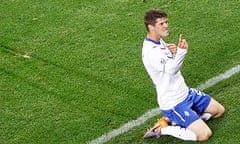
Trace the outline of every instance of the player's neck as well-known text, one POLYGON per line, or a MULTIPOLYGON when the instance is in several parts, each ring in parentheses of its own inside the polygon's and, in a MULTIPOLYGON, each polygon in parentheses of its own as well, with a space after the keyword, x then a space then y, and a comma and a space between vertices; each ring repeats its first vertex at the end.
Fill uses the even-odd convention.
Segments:
POLYGON ((148 38, 152 40, 157 42, 160 41, 161 37, 159 37, 153 34, 149 33, 147 34, 147 38, 148 38))

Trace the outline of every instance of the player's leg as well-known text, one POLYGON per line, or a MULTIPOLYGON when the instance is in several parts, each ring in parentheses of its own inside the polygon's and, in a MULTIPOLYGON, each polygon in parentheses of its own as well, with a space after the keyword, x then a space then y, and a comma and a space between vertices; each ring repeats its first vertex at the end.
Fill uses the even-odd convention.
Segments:
POLYGON ((199 117, 206 121, 212 117, 217 117, 221 116, 224 112, 225 110, 223 106, 218 102, 207 94, 203 92, 196 89, 190 88, 189 91, 190 95, 192 98, 193 103, 193 107, 192 108, 201 116, 199 117))
POLYGON ((161 134, 164 135, 170 135, 177 138, 188 141, 197 141, 198 139, 197 140, 197 135, 191 130, 187 128, 185 128, 178 126, 167 126, 169 127, 165 127, 161 128, 161 134))
POLYGON ((203 119, 199 119, 190 124, 187 128, 195 133, 197 137, 197 140, 201 141, 208 140, 212 134, 212 132, 211 130, 203 120, 207 120, 211 118, 212 117, 218 117, 224 114, 224 107, 218 102, 212 98, 207 94, 204 94, 206 93, 194 89, 190 89, 191 94, 194 105, 193 106, 194 110, 199 114, 201 114, 201 117, 199 117, 203 119))
POLYGON ((220 103, 215 100, 216 99, 211 98, 211 100, 208 106, 205 111, 205 113, 209 113, 213 116, 212 117, 216 118, 222 116, 224 114, 225 110, 225 109, 220 103))
POLYGON ((193 132, 196 136, 196 139, 199 141, 203 141, 207 140, 211 137, 212 133, 211 129, 207 126, 207 124, 201 119, 199 119, 195 121, 186 128, 193 132))
MULTIPOLYGON (((201 120, 199 117, 199 116, 195 111, 191 109, 192 105, 192 101, 190 101, 194 98, 188 97, 185 101, 179 104, 172 109, 170 110, 162 110, 162 112, 165 116, 169 118, 169 120, 174 122, 179 126, 172 126, 164 127, 161 129, 162 135, 170 135, 179 138, 183 140, 189 140, 191 141, 202 140, 197 138, 200 136, 196 135, 199 133, 196 133, 187 127, 193 124, 194 127, 196 125, 193 123, 197 123, 200 126, 204 125, 202 126, 206 129, 206 125, 199 123, 195 122, 201 120)), ((207 128, 209 129, 208 126, 207 128)))
POLYGON ((166 118, 164 117, 160 119, 159 119, 155 125, 144 134, 144 138, 151 138, 153 137, 158 138, 162 135, 170 135, 183 140, 196 141, 197 139, 196 134, 190 130, 186 128, 183 128, 179 126, 168 126, 168 122, 166 118))
POLYGON ((194 111, 189 110, 185 109, 184 112, 190 113, 189 114, 188 118, 183 115, 184 114, 179 111, 173 112, 177 114, 173 117, 181 117, 185 120, 184 124, 183 122, 181 123, 181 120, 178 120, 177 123, 181 124, 183 124, 183 127, 177 126, 173 126, 163 127, 161 130, 162 135, 171 135, 178 138, 185 140, 198 141, 203 141, 207 140, 211 137, 212 133, 211 129, 209 128, 205 122, 194 113, 194 111), (183 128, 186 124, 187 128, 183 128))
POLYGON ((194 89, 190 89, 190 94, 187 99, 170 110, 162 111, 165 116, 169 118, 169 120, 175 122, 175 123, 180 126, 174 126, 160 127, 157 129, 152 129, 155 131, 148 131, 152 134, 155 134, 156 137, 160 137, 162 135, 170 135, 184 140, 201 141, 207 140, 211 137, 212 133, 211 129, 207 126, 207 124, 200 118, 208 119, 212 116, 217 117, 221 116, 224 112, 224 107, 219 103, 208 95, 204 93, 194 89), (198 116, 202 114, 202 118, 198 116))
POLYGON ((195 121, 186 128, 185 128, 178 126, 166 126, 156 125, 145 133, 144 138, 148 138, 153 137, 159 138, 162 135, 170 135, 183 140, 192 141, 203 141, 207 140, 211 137, 212 133, 211 129, 207 126, 203 120, 199 119, 195 121))
POLYGON ((211 130, 207 125, 199 116, 199 114, 202 114, 206 109, 206 113, 207 112, 211 111, 212 105, 211 101, 211 97, 197 90, 192 89, 191 88, 187 99, 173 108, 171 111, 162 111, 165 116, 166 116, 172 121, 176 122, 181 127, 180 129, 176 127, 174 128, 170 127, 162 128, 162 133, 164 134, 168 134, 179 138, 185 140, 194 140, 203 141, 209 139, 209 138, 212 134, 211 130), (209 106, 209 109, 206 108, 209 106))

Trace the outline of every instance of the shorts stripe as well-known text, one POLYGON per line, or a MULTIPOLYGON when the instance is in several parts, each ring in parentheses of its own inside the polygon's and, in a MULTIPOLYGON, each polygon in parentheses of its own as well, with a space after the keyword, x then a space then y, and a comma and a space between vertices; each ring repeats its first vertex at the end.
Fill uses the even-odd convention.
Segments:
POLYGON ((175 109, 174 107, 173 109, 172 109, 175 114, 184 122, 185 122, 185 119, 181 116, 182 115, 178 113, 175 109))

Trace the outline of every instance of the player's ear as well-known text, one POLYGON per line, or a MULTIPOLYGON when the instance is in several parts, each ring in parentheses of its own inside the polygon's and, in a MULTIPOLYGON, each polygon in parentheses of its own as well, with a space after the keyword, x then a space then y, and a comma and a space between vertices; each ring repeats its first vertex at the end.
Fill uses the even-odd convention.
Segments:
POLYGON ((149 24, 148 27, 149 31, 152 32, 154 28, 154 26, 149 24))

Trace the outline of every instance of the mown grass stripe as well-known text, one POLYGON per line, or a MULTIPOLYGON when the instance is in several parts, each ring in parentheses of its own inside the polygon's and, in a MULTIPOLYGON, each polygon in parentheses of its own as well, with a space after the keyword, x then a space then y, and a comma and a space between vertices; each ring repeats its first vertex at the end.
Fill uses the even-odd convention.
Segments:
MULTIPOLYGON (((159 110, 159 108, 155 108, 147 112, 137 119, 135 120, 130 121, 117 129, 115 129, 111 131, 106 134, 99 137, 87 143, 90 144, 102 144, 106 142, 119 135, 129 131, 130 130, 135 127, 143 124, 149 119, 154 117, 160 113, 159 110)), ((203 84, 202 84, 196 88, 198 89, 201 90, 203 90, 212 86, 223 80, 224 80, 239 72, 240 70, 240 65, 238 65, 234 67, 219 75, 208 80, 203 84)))

